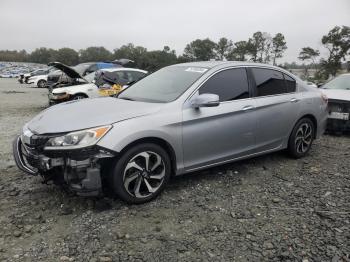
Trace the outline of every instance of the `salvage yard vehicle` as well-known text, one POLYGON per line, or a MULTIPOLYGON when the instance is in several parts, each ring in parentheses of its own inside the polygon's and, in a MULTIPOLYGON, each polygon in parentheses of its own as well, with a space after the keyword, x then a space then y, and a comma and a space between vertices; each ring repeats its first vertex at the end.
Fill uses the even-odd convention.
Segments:
POLYGON ((22 132, 13 142, 13 150, 16 163, 20 170, 33 175, 41 174, 46 181, 51 179, 58 183, 62 183, 80 195, 96 195, 100 193, 103 185, 109 185, 120 198, 129 203, 144 203, 156 197, 164 188, 171 176, 183 174, 234 161, 285 149, 295 158, 304 157, 309 151, 314 139, 318 138, 324 131, 327 118, 327 99, 319 90, 308 86, 303 81, 283 69, 263 64, 240 62, 222 62, 215 61, 178 64, 166 67, 147 76, 124 90, 116 97, 107 97, 74 101, 54 106, 40 113, 24 126, 22 132))
POLYGON ((38 75, 30 76, 27 80, 27 84, 31 84, 36 87, 41 88, 43 88, 47 86, 48 73, 44 75, 38 75))
POLYGON ((322 92, 328 97, 329 103, 329 114, 327 124, 327 131, 340 133, 346 131, 350 131, 350 78, 350 74, 343 74, 333 79, 321 87, 322 92))
POLYGON ((71 67, 56 62, 51 64, 51 65, 61 70, 72 80, 70 85, 58 88, 50 88, 48 97, 50 105, 72 100, 77 100, 87 98, 94 98, 102 96, 110 96, 115 95, 121 91, 127 85, 138 80, 146 75, 147 71, 138 69, 119 67, 104 69, 89 74, 84 77, 71 67))
MULTIPOLYGON (((112 62, 88 62, 86 63, 82 63, 72 67, 70 67, 74 70, 81 76, 85 76, 92 73, 97 71, 98 70, 110 68, 117 68, 122 67, 122 63, 112 62)), ((49 74, 47 79, 48 81, 48 86, 54 88, 61 87, 59 86, 66 85, 70 85, 74 84, 75 79, 72 79, 63 72, 65 71, 60 68, 61 67, 67 67, 67 66, 61 63, 57 62, 52 62, 47 65, 52 66, 53 66, 60 70, 53 73, 49 74)), ((127 60, 130 61, 132 60, 127 60)))
POLYGON ((28 84, 28 80, 30 77, 44 75, 48 75, 50 71, 50 69, 38 69, 36 70, 35 70, 29 73, 24 74, 20 74, 19 79, 18 78, 19 83, 23 84, 24 83, 28 84))

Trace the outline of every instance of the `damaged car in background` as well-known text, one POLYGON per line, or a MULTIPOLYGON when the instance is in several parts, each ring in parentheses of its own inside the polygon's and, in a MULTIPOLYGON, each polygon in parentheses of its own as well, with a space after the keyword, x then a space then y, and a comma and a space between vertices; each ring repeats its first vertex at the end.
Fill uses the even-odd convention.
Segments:
POLYGON ((328 97, 329 114, 327 124, 327 131, 331 133, 335 133, 339 134, 350 131, 350 74, 343 74, 333 79, 321 87, 322 92, 328 97))
POLYGON ((67 101, 84 99, 85 98, 94 98, 102 96, 110 96, 115 95, 121 91, 122 89, 144 77, 147 73, 147 71, 137 69, 121 67, 114 67, 96 71, 84 76, 80 74, 73 68, 57 62, 50 63, 50 65, 62 71, 71 81, 71 85, 55 88, 49 88, 49 104, 51 105, 67 101))
POLYGON ((116 97, 108 97, 78 100, 56 105, 41 112, 24 126, 22 132, 13 142, 13 152, 17 166, 27 174, 40 175, 47 181, 52 180, 56 183, 64 185, 80 195, 97 195, 101 193, 104 186, 110 186, 121 199, 129 203, 144 203, 156 197, 162 191, 172 175, 179 175, 226 163, 285 149, 295 158, 303 157, 310 151, 313 141, 323 133, 327 118, 327 99, 319 90, 308 86, 300 79, 283 69, 263 64, 213 61, 178 64, 163 68, 149 75, 125 89, 116 97))
MULTIPOLYGON (((20 74, 20 75, 18 79, 19 83, 24 84, 34 83, 34 81, 30 81, 29 83, 29 78, 31 78, 37 76, 48 75, 50 72, 50 68, 46 69, 38 69, 25 74, 20 74)), ((41 86, 44 87, 44 85, 41 86)))

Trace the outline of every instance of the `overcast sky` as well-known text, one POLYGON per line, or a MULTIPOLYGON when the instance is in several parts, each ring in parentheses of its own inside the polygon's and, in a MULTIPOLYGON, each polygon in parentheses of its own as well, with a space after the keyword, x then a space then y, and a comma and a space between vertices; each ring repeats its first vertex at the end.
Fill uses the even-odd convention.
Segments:
POLYGON ((176 50, 177 54, 181 54, 186 44, 195 39, 208 37, 216 42, 221 37, 226 37, 234 41, 247 40, 254 32, 259 31, 267 32, 273 35, 280 32, 285 35, 288 48, 283 59, 278 62, 295 61, 301 48, 307 46, 321 48, 320 38, 336 25, 350 25, 350 0, 197 0, 137 0, 29 0, 0 0, 0 49, 24 49, 31 51, 37 47, 49 47, 53 48, 70 47, 78 50, 90 46, 104 46, 111 50, 129 42, 143 46, 150 50, 162 49, 165 44, 176 50))

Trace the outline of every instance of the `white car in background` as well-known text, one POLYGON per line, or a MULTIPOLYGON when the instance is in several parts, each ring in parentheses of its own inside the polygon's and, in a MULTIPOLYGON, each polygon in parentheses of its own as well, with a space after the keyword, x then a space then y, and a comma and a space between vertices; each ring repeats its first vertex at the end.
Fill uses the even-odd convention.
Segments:
POLYGON ((34 86, 39 88, 43 88, 46 87, 47 83, 48 74, 44 75, 38 75, 29 77, 27 81, 28 84, 32 84, 34 86))
POLYGON ((68 86, 55 88, 51 88, 49 92, 49 103, 50 105, 72 100, 101 97, 102 96, 109 96, 114 95, 121 91, 122 89, 144 77, 147 73, 147 71, 138 69, 121 67, 104 69, 89 74, 83 77, 72 68, 61 64, 60 64, 55 68, 60 68, 66 75, 75 80, 75 84, 68 86))
POLYGON ((350 74, 342 74, 331 80, 322 86, 320 87, 322 91, 328 98, 328 104, 329 114, 327 124, 327 130, 332 133, 333 132, 337 133, 348 132, 350 131, 350 74))

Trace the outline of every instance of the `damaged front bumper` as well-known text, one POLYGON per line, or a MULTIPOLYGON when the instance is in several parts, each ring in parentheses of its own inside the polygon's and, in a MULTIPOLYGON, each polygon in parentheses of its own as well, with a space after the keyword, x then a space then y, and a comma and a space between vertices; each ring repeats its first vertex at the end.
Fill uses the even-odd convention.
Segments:
POLYGON ((102 190, 102 180, 101 171, 102 167, 101 163, 106 159, 114 157, 114 154, 97 146, 75 150, 45 151, 36 145, 28 144, 22 141, 21 136, 18 136, 13 142, 13 152, 15 161, 19 169, 28 174, 33 175, 42 175, 45 181, 53 180, 53 181, 65 184, 73 191, 79 195, 88 196, 96 196, 100 194, 102 190))
POLYGON ((338 100, 334 100, 330 99, 328 104, 329 110, 329 114, 327 124, 327 131, 336 132, 346 132, 350 131, 350 102, 348 101, 338 100))

